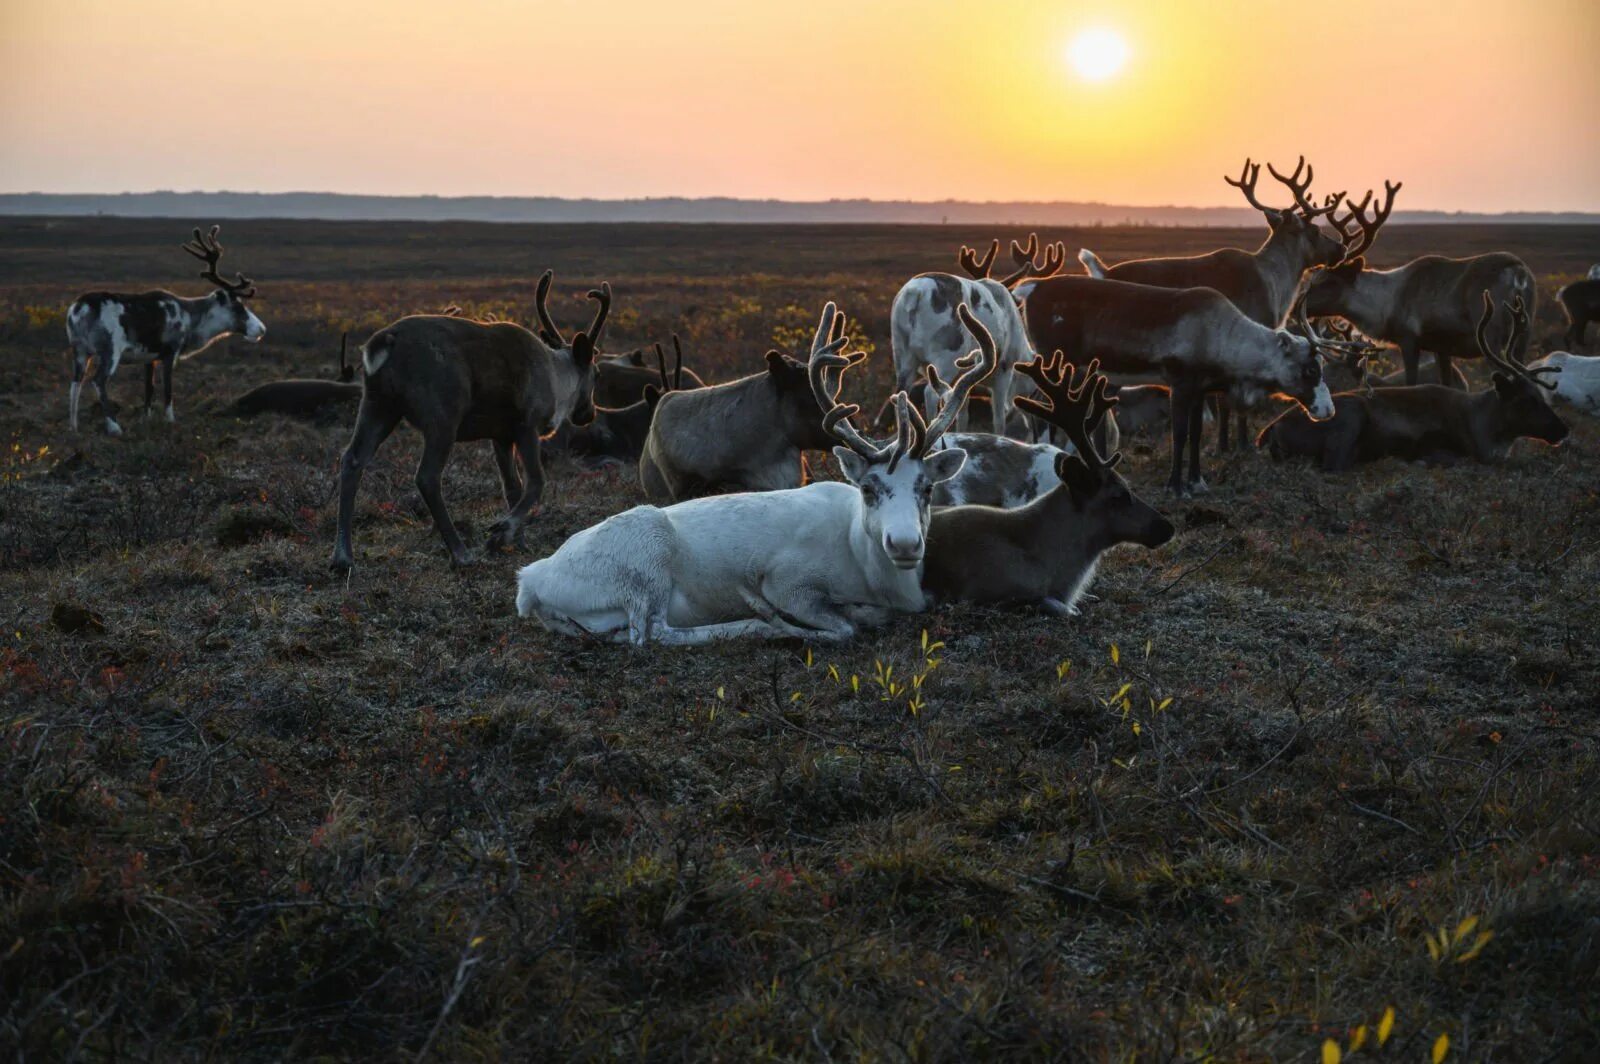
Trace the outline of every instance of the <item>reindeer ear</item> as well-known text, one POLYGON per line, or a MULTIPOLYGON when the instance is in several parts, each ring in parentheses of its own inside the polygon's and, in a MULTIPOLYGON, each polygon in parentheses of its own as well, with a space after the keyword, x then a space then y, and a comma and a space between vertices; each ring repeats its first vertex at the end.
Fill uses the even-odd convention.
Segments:
POLYGON ((832 451, 845 477, 850 483, 858 485, 867 474, 870 468, 869 463, 859 454, 847 447, 841 446, 835 446, 832 451))
POLYGON ((649 409, 654 410, 657 405, 664 394, 658 386, 653 384, 646 384, 643 388, 642 393, 643 400, 649 409))
POLYGON ((1083 505, 1099 487, 1099 480, 1080 457, 1063 453, 1055 457, 1055 470, 1058 477, 1067 487, 1075 505, 1083 505))
POLYGON ((1509 374, 1501 371, 1495 371, 1492 375, 1492 382, 1496 391, 1502 398, 1511 399, 1516 393, 1516 379, 1509 374))
POLYGON ((634 349, 627 357, 628 362, 633 366, 640 367, 644 365, 643 357, 644 353, 642 349, 634 349))
POLYGON ((924 469, 932 482, 937 483, 949 480, 959 473, 967 461, 967 453, 964 449, 951 446, 938 451, 924 459, 924 469))
POLYGON ((782 352, 775 350, 769 350, 765 356, 769 373, 775 377, 779 376, 783 373, 785 357, 782 352))
POLYGON ((590 365, 593 361, 594 351, 594 343, 587 333, 580 331, 574 335, 571 347, 574 365, 580 368, 590 365))

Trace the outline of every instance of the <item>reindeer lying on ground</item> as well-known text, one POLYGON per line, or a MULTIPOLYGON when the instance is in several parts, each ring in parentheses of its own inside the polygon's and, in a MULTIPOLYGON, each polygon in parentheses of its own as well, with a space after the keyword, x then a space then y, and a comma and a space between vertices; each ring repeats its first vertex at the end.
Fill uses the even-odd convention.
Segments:
MULTIPOLYGON (((1435 255, 1423 256, 1392 270, 1369 270, 1361 253, 1372 241, 1355 245, 1342 264, 1320 272, 1309 286, 1305 307, 1312 317, 1338 316, 1347 319, 1368 337, 1399 346, 1407 385, 1416 385, 1423 351, 1434 354, 1441 384, 1454 385, 1453 358, 1479 358, 1476 311, 1479 294, 1488 290, 1495 304, 1505 307, 1518 300, 1533 314, 1537 292, 1533 274, 1521 259, 1508 253, 1492 253, 1458 260, 1435 255)), ((1503 313, 1490 326, 1491 341, 1503 349, 1512 325, 1503 313)), ((1517 363, 1524 362, 1529 338, 1525 332, 1507 353, 1517 363)), ((1365 231, 1369 223, 1362 215, 1355 219, 1365 231)))
MULTIPOLYGON (((860 408, 837 402, 844 371, 862 359, 841 354, 845 339, 834 304, 826 305, 806 367, 825 429, 842 443, 834 452, 849 483, 819 482, 800 488, 697 499, 662 508, 640 505, 573 536, 550 557, 526 566, 518 576, 518 615, 535 616, 550 630, 567 635, 591 635, 617 642, 691 644, 740 637, 793 637, 831 641, 848 640, 861 626, 880 623, 896 612, 922 610, 921 565, 933 486, 959 470, 964 454, 935 447, 960 407, 947 406, 931 424, 925 423, 903 392, 895 396, 896 436, 887 446, 870 442, 850 424, 860 408), (829 389, 825 373, 832 370, 837 384, 829 389)), ((965 368, 956 385, 958 401, 994 367, 991 342, 965 368)))
POLYGON ((1058 351, 1048 360, 1035 360, 1016 367, 1036 384, 1045 401, 1022 395, 1014 403, 1060 427, 1076 446, 1076 455, 1057 455, 1054 468, 1060 483, 1044 496, 1019 509, 1005 510, 982 506, 963 506, 935 512, 930 523, 923 586, 935 602, 956 600, 996 604, 1036 604, 1057 615, 1077 615, 1076 601, 1086 592, 1102 553, 1119 544, 1131 542, 1154 548, 1166 543, 1176 533, 1173 524, 1137 496, 1115 469, 1121 452, 1103 460, 1093 440, 1096 427, 1118 401, 1106 395, 1107 380, 1092 361, 1077 389, 1072 388, 1074 371, 1058 351))
POLYGON ((1484 292, 1484 309, 1475 333, 1482 355, 1496 367, 1490 389, 1470 394, 1444 385, 1419 385, 1337 395, 1335 417, 1313 424, 1298 410, 1290 410, 1264 429, 1256 444, 1269 449, 1274 459, 1298 456, 1314 458, 1325 471, 1336 472, 1383 458, 1426 459, 1461 455, 1485 463, 1503 459, 1515 438, 1530 437, 1555 445, 1565 438, 1569 429, 1550 407, 1546 393, 1557 386, 1542 378, 1555 372, 1550 369, 1528 370, 1511 356, 1526 343, 1528 314, 1520 302, 1513 301, 1503 316, 1510 319, 1509 334, 1497 353, 1490 337, 1495 308, 1491 294, 1484 292))
POLYGON ((542 446, 549 453, 565 453, 576 458, 619 463, 633 463, 639 460, 659 401, 667 393, 700 387, 693 375, 686 383, 679 337, 675 333, 672 337, 676 358, 674 374, 668 375, 662 345, 654 344, 658 365, 651 381, 643 385, 641 397, 629 405, 611 409, 596 405, 594 418, 588 425, 580 426, 567 422, 542 446))
MULTIPOLYGON (((647 499, 660 504, 728 491, 762 491, 799 487, 802 481, 801 457, 804 450, 823 450, 835 443, 834 435, 823 427, 823 414, 808 375, 808 365, 777 351, 767 352, 767 371, 697 390, 675 392, 660 399, 640 457, 640 479, 647 499)), ((836 312, 829 318, 831 328, 839 331, 827 342, 843 341, 845 316, 836 312)))
POLYGON ((1566 313, 1569 324, 1562 342, 1574 348, 1583 346, 1587 323, 1600 321, 1600 280, 1592 277, 1587 280, 1579 281, 1565 286, 1558 291, 1557 298, 1566 313))
POLYGON ((347 363, 347 333, 341 335, 337 380, 291 379, 270 382, 259 386, 242 395, 223 411, 223 417, 249 417, 270 413, 305 419, 317 419, 341 410, 345 405, 358 403, 362 393, 362 385, 354 383, 355 369, 347 363))
POLYGON ((545 339, 512 322, 485 323, 448 315, 410 315, 373 334, 363 347, 363 394, 352 439, 341 459, 337 539, 330 564, 335 571, 347 571, 352 567, 351 523, 357 489, 366 464, 402 419, 424 434, 423 454, 416 473, 416 485, 456 566, 473 561, 449 517, 441 491, 441 476, 455 442, 491 439, 509 513, 492 527, 487 546, 493 550, 513 543, 542 494, 544 478, 539 443, 569 418, 579 425, 591 421, 594 339, 601 333, 612 300, 609 283, 588 293, 598 306, 591 325, 567 342, 550 321, 543 302, 552 274, 548 270, 540 283, 537 307, 545 339))
POLYGON ((1573 406, 1581 412, 1591 416, 1600 416, 1600 357, 1579 355, 1559 350, 1529 364, 1527 368, 1531 373, 1547 375, 1555 384, 1553 396, 1573 406))
MULTIPOLYGON (((1038 234, 1031 234, 1026 247, 1012 240, 1011 251, 1016 269, 1001 281, 988 277, 1000 245, 997 239, 981 261, 970 247, 962 247, 959 260, 968 278, 946 273, 926 273, 910 279, 898 292, 891 308, 891 341, 898 389, 913 394, 920 382, 924 366, 933 366, 947 378, 955 377, 955 362, 968 351, 969 338, 956 313, 958 306, 967 305, 997 344, 997 364, 991 383, 991 430, 997 436, 1006 435, 1013 391, 1013 366, 1031 357, 1027 334, 1013 288, 1026 279, 1047 277, 1058 273, 1065 260, 1065 246, 1059 243, 1049 246, 1043 264, 1037 262, 1038 234)), ((963 411, 956 426, 965 431, 968 421, 963 411)))
POLYGON ((1199 447, 1205 393, 1226 390, 1235 402, 1253 406, 1270 394, 1280 394, 1307 406, 1315 420, 1331 416, 1334 407, 1322 374, 1320 353, 1311 340, 1253 322, 1222 294, 1211 288, 1170 289, 1080 276, 1061 276, 1033 283, 1024 303, 1035 344, 1045 350, 1073 350, 1103 363, 1108 371, 1123 374, 1159 374, 1170 387, 1172 462, 1169 490, 1183 496, 1207 490, 1200 469, 1199 447), (1186 441, 1191 453, 1187 479, 1183 472, 1183 452, 1186 441))
MULTIPOLYGON (((1223 177, 1227 183, 1239 189, 1251 206, 1263 213, 1269 227, 1268 239, 1253 252, 1227 247, 1204 255, 1130 260, 1108 267, 1090 249, 1081 250, 1078 257, 1091 276, 1169 288, 1209 287, 1222 293, 1252 321, 1270 328, 1283 328, 1304 274, 1313 268, 1337 264, 1347 253, 1347 245, 1321 231, 1316 219, 1330 215, 1344 199, 1344 192, 1332 194, 1318 207, 1308 195, 1315 173, 1302 156, 1293 175, 1283 176, 1268 162, 1270 175, 1290 190, 1295 202, 1282 208, 1266 205, 1255 194, 1261 167, 1247 159, 1239 178, 1223 177)), ((1229 447, 1230 412, 1225 399, 1221 399, 1218 423, 1218 452, 1229 447)), ((1239 447, 1249 445, 1246 410, 1238 409, 1237 414, 1239 447)))
MULTIPOLYGON (((597 358, 593 400, 597 408, 622 409, 630 406, 638 401, 645 388, 658 385, 657 370, 646 365, 643 350, 639 349, 626 354, 597 358)), ((705 382, 694 372, 681 366, 681 352, 675 374, 676 384, 670 388, 662 387, 663 391, 705 388, 705 382)))
POLYGON ((253 283, 241 273, 229 282, 215 271, 224 249, 217 239, 221 227, 214 224, 205 236, 196 227, 192 242, 181 245, 181 249, 207 264, 200 276, 218 286, 208 297, 186 298, 161 290, 138 293, 87 292, 72 303, 66 315, 66 329, 74 360, 69 396, 69 426, 75 433, 78 428, 78 410, 83 379, 90 360, 95 364, 94 384, 106 433, 121 435, 109 396, 109 381, 124 360, 145 365, 145 415, 150 414, 154 398, 154 375, 157 362, 162 368, 165 420, 174 423, 173 373, 176 360, 196 355, 218 339, 236 332, 253 342, 262 339, 266 326, 243 302, 257 294, 253 283))

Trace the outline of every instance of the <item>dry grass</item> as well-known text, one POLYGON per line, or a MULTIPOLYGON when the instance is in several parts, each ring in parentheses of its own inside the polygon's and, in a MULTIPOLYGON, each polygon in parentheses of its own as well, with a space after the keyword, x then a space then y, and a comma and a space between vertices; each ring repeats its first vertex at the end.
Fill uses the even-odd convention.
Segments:
MULTIPOLYGON (((1396 1015, 1383 1056, 1417 1060, 1446 1032, 1454 1059, 1581 1059, 1600 1025, 1600 799, 1597 795, 1600 431, 1584 422, 1560 451, 1520 444, 1503 467, 1379 465, 1336 479, 1242 455, 1223 461, 1208 499, 1169 507, 1183 534, 1163 551, 1114 554, 1081 621, 963 608, 908 619, 841 651, 768 644, 642 653, 557 639, 513 616, 512 572, 577 530, 640 499, 632 478, 557 467, 526 553, 453 573, 410 488, 417 436, 397 434, 363 487, 354 578, 329 577, 331 473, 346 427, 220 420, 213 412, 245 387, 287 372, 326 373, 340 328, 450 302, 522 317, 535 268, 553 262, 567 322, 602 261, 618 288, 616 343, 684 331, 695 367, 732 376, 830 295, 862 318, 885 380, 887 303, 898 281, 977 233, 929 231, 238 225, 240 266, 261 266, 267 344, 219 349, 179 367, 177 427, 134 418, 137 374, 116 378, 128 436, 67 435, 58 309, 129 261, 175 225, 76 221, 64 259, 30 250, 64 235, 5 222, 0 328, 0 615, 0 1041, 28 1057, 816 1057, 937 1060, 983 1057, 1314 1059, 1325 1041, 1396 1015)), ((1549 284, 1587 266, 1574 248, 1594 232, 1498 230, 1546 281, 1538 336, 1556 333, 1549 284)), ((486 450, 462 447, 446 484, 459 519, 484 535, 497 494, 486 450)), ((1214 239, 1214 234, 1106 231, 1087 241, 1111 256, 1214 239)), ((1397 231, 1392 250, 1478 248, 1479 233, 1397 231)), ((1153 494, 1162 480, 1160 447, 1131 450, 1131 479, 1153 494)))

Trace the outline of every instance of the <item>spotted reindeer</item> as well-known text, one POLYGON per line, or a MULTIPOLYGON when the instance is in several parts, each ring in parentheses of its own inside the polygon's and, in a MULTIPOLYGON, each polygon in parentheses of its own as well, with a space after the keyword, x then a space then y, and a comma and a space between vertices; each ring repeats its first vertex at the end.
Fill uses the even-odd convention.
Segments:
POLYGON ((187 299, 162 290, 137 293, 89 292, 77 298, 67 312, 66 327, 73 358, 69 405, 69 426, 76 432, 81 389, 89 362, 95 363, 94 383, 106 432, 114 436, 122 434, 109 395, 109 381, 124 360, 145 365, 145 415, 150 413, 154 396, 154 378, 157 362, 162 366, 164 411, 167 422, 174 422, 173 372, 176 359, 191 357, 221 338, 237 332, 252 341, 259 341, 266 331, 263 323, 245 303, 257 293, 252 281, 240 273, 230 282, 216 272, 223 248, 217 238, 221 226, 213 225, 207 235, 195 228, 193 241, 180 246, 184 251, 207 264, 200 276, 218 286, 210 295, 187 299))

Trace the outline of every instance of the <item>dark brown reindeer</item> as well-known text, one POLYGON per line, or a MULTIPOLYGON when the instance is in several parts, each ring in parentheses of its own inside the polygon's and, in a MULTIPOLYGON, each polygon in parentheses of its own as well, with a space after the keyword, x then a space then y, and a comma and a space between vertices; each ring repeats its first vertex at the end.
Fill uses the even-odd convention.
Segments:
MULTIPOLYGON (((1251 206, 1263 213, 1269 227, 1268 238, 1254 251, 1226 247, 1203 255, 1129 260, 1108 267, 1089 249, 1080 250, 1079 258, 1091 276, 1169 288, 1210 287, 1222 293, 1250 319, 1271 329, 1284 326, 1304 274, 1310 269, 1337 264, 1346 254, 1345 244, 1320 230, 1316 220, 1331 214, 1344 198, 1344 192, 1332 194, 1319 206, 1308 196, 1315 172, 1302 155, 1292 175, 1282 175, 1268 162, 1270 176, 1288 188, 1295 202, 1283 207, 1268 206, 1256 196, 1261 165, 1247 159, 1238 179, 1224 176, 1225 182, 1239 189, 1251 206)), ((1218 440, 1219 452, 1229 448, 1231 406, 1223 396, 1219 399, 1218 440)), ((1236 409, 1239 446, 1249 445, 1246 410, 1236 409)))
MULTIPOLYGON (((719 492, 776 490, 801 487, 803 451, 831 449, 838 441, 826 426, 808 375, 808 362, 838 354, 846 344, 845 316, 828 307, 814 336, 810 359, 802 362, 775 350, 766 354, 766 371, 701 389, 674 392, 660 399, 640 459, 640 480, 646 496, 652 503, 665 504, 719 492)), ((848 355, 851 365, 865 358, 864 354, 848 355)))
POLYGON ((512 322, 485 323, 448 315, 410 315, 375 333, 363 347, 363 394, 354 433, 340 463, 337 541, 329 565, 338 572, 352 568, 351 521, 361 474, 381 444, 403 419, 422 432, 425 442, 415 481, 455 565, 468 565, 472 560, 449 517, 441 491, 441 476, 455 441, 491 440, 509 513, 492 527, 486 547, 496 549, 512 544, 542 494, 544 480, 539 443, 568 419, 583 425, 592 419, 593 354, 612 300, 609 282, 588 294, 598 305, 590 326, 566 341, 550 319, 544 303, 553 273, 547 270, 539 284, 536 306, 541 326, 539 336, 512 322))
MULTIPOLYGON (((671 337, 676 356, 673 374, 668 374, 664 352, 660 342, 654 345, 658 365, 650 380, 642 385, 639 398, 627 405, 609 409, 596 402, 594 420, 581 427, 567 421, 543 446, 547 453, 564 453, 576 458, 599 462, 637 462, 642 452, 657 405, 663 396, 671 392, 702 387, 697 378, 683 370, 681 344, 677 333, 671 337)), ((597 364, 597 395, 600 371, 597 364)))
MULTIPOLYGON (((1489 292, 1494 305, 1504 308, 1519 300, 1533 315, 1537 292, 1532 271, 1515 255, 1499 252, 1458 259, 1434 255, 1422 256, 1392 270, 1369 270, 1363 257, 1392 208, 1397 185, 1387 185, 1385 202, 1369 219, 1364 212, 1370 196, 1351 206, 1347 217, 1330 219, 1345 236, 1350 250, 1342 263, 1319 273, 1308 288, 1307 309, 1312 317, 1339 316, 1351 321, 1364 335, 1399 347, 1407 385, 1416 385, 1422 353, 1433 353, 1441 383, 1453 386, 1458 379, 1451 360, 1478 358, 1481 349, 1477 339, 1477 310, 1480 293, 1489 292)), ((1513 332, 1509 312, 1501 310, 1490 325, 1490 340, 1519 364, 1525 361, 1529 337, 1524 329, 1512 347, 1504 346, 1513 332)))
POLYGON ((1587 323, 1600 321, 1600 279, 1588 279, 1571 283, 1558 291, 1557 298, 1566 314, 1569 322, 1563 341, 1568 346, 1575 349, 1583 346, 1587 323))
POLYGON ((1037 605, 1057 615, 1077 615, 1076 603, 1091 582, 1101 554, 1117 545, 1131 542, 1155 549, 1173 537, 1174 525, 1134 493, 1115 468, 1122 454, 1103 460, 1094 442, 1095 429, 1118 400, 1106 396, 1107 380, 1092 361, 1075 389, 1073 368, 1058 351, 1050 358, 1017 365, 1017 370, 1035 383, 1044 400, 1020 395, 1014 404, 1062 430, 1078 453, 1057 455, 1054 466, 1061 482, 1048 493, 1021 508, 1006 510, 983 506, 960 506, 934 512, 930 521, 923 585, 932 600, 1037 605))
POLYGON ((1487 463, 1503 459, 1515 439, 1527 437, 1558 445, 1568 434, 1568 428, 1552 408, 1547 393, 1557 387, 1543 377, 1554 369, 1528 370, 1511 356, 1526 342, 1528 310, 1514 299, 1501 316, 1510 322, 1509 334, 1498 350, 1490 335, 1496 314, 1492 294, 1483 292, 1483 311, 1474 332, 1481 354, 1495 366, 1491 388, 1473 393, 1442 385, 1419 385, 1348 392, 1335 397, 1335 417, 1316 424, 1292 409, 1264 429, 1257 442, 1276 458, 1305 457, 1316 460, 1325 471, 1336 472, 1384 458, 1433 459, 1463 457, 1487 463))
POLYGON ((345 406, 357 403, 362 395, 362 385, 354 382, 355 368, 347 362, 347 333, 341 335, 337 380, 291 379, 269 382, 246 392, 224 410, 224 417, 251 417, 269 413, 304 419, 317 419, 339 411, 345 406))

